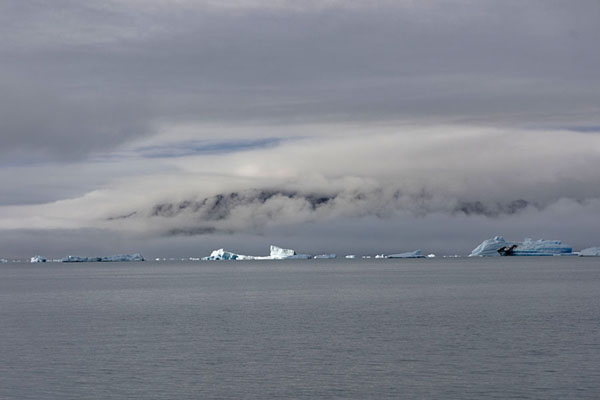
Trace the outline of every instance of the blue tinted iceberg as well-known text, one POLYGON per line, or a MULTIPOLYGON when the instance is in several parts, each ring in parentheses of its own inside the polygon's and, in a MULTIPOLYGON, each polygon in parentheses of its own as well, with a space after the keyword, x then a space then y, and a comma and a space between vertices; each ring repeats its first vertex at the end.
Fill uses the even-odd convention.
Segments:
POLYGON ((485 240, 471 252, 470 256, 540 256, 563 255, 572 254, 572 247, 564 244, 558 240, 534 240, 527 238, 522 242, 507 241, 501 236, 497 236, 493 238, 485 240))
POLYGON ((600 256, 600 247, 591 247, 582 250, 579 252, 579 256, 600 256))
POLYGON ((420 249, 415 251, 387 255, 387 258, 425 258, 424 254, 423 256, 420 249))
POLYGON ((41 256, 37 255, 33 257, 32 256, 30 262, 33 263, 43 263, 47 262, 47 259, 41 256))

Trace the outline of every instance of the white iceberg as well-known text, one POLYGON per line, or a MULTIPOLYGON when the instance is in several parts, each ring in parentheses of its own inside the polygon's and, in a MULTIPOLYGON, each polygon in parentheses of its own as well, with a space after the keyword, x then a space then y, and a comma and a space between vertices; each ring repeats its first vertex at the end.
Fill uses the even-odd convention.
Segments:
POLYGON ((315 254, 314 259, 334 259, 338 256, 334 253, 330 253, 332 254, 326 254, 316 255, 315 254))
POLYGON ((534 240, 527 238, 522 242, 507 241, 501 236, 498 236, 484 241, 471 252, 470 257, 475 256, 541 256, 564 255, 568 255, 572 254, 572 247, 564 244, 558 240, 534 240))
POLYGON ((8 260, 6 259, 0 258, 0 263, 8 263, 8 260))
POLYGON ((356 257, 356 255, 346 255, 345 258, 348 259, 355 259, 356 257))
POLYGON ((144 261, 143 257, 139 252, 134 254, 130 254, 118 255, 102 257, 86 257, 76 256, 70 255, 60 260, 62 262, 118 262, 139 262, 144 261))
POLYGON ((270 256, 251 256, 238 254, 220 249, 212 251, 211 255, 201 258, 205 261, 230 260, 271 260, 294 259, 309 259, 313 258, 312 255, 304 254, 297 254, 294 250, 281 248, 277 246, 271 245, 270 248, 270 256))
POLYGON ((387 258, 426 258, 424 257, 426 256, 422 255, 421 250, 416 250, 414 251, 387 255, 387 258))
POLYGON ((222 249, 215 250, 211 252, 210 256, 203 257, 202 260, 207 261, 232 260, 249 260, 256 259, 256 257, 244 255, 242 255, 227 251, 221 248, 222 249))
POLYGON ((47 259, 41 256, 37 255, 33 257, 31 257, 30 262, 33 263, 43 263, 47 262, 47 259))
POLYGON ((377 259, 382 259, 387 257, 383 254, 377 254, 379 255, 375 255, 376 260, 377 259))
POLYGON ((144 257, 139 253, 135 253, 133 254, 127 254, 110 256, 101 258, 101 262, 140 262, 144 261, 144 257))
POLYGON ((311 259, 313 256, 306 254, 299 254, 295 251, 291 249, 287 249, 281 248, 277 246, 271 245, 270 248, 270 259, 311 259))
POLYGON ((579 252, 579 256, 594 256, 599 257, 600 255, 600 247, 591 247, 582 250, 579 252))
POLYGON ((436 256, 436 255, 432 253, 430 254, 429 254, 425 257, 430 258, 435 258, 436 256))

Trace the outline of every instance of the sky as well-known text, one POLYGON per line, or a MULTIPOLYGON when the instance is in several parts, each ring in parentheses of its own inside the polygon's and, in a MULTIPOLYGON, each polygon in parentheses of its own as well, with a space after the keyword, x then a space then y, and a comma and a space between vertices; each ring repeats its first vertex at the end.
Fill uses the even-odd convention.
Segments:
POLYGON ((421 250, 438 254, 466 254, 484 239, 500 234, 513 241, 526 237, 562 240, 577 249, 600 245, 600 9, 599 1, 517 1, 455 0, 443 1, 133 0, 86 2, 75 0, 8 0, 0 2, 0 258, 20 258, 40 254, 53 258, 69 254, 90 256, 141 252, 147 257, 198 257, 220 247, 243 254, 265 255, 271 243, 306 253, 371 254, 421 250))

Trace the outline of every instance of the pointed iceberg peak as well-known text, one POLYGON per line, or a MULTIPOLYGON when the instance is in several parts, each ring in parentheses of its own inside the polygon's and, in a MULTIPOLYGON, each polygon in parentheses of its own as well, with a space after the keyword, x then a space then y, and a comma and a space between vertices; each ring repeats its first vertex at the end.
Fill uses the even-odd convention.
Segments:
POLYGON ((221 249, 215 250, 211 252, 210 256, 204 257, 201 259, 207 261, 230 260, 252 260, 256 257, 245 255, 237 254, 232 252, 226 251, 222 248, 221 249))
POLYGON ((33 263, 43 263, 47 262, 47 259, 39 255, 35 255, 37 256, 31 257, 30 262, 33 263))

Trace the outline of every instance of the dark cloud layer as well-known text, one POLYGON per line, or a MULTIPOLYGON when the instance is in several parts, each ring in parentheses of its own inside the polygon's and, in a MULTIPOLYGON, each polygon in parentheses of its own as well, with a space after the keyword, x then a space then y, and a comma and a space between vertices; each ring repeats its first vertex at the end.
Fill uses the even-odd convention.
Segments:
POLYGON ((24 0, 3 2, 0 8, 0 50, 3 60, 0 70, 0 128, 5 156, 17 150, 61 158, 82 157, 91 152, 107 149, 134 138, 152 134, 167 126, 185 121, 269 121, 286 124, 309 120, 332 120, 431 119, 451 121, 496 121, 524 126, 558 124, 597 125, 600 100, 600 55, 598 48, 600 5, 595 1, 523 1, 383 2, 377 6, 361 2, 333 2, 328 5, 260 2, 238 3, 183 2, 176 5, 159 1, 145 3, 130 1, 96 4, 63 0, 50 3, 24 0))

